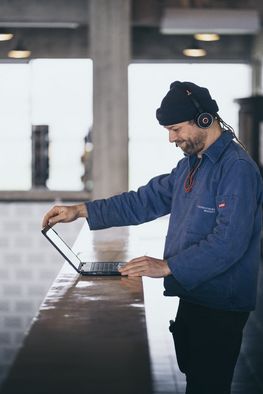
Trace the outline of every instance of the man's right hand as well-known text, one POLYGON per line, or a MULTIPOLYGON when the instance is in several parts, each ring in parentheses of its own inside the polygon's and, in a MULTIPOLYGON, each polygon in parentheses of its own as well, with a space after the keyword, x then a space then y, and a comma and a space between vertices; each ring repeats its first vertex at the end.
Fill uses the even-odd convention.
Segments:
POLYGON ((42 226, 44 227, 48 225, 52 226, 59 222, 64 223, 71 222, 81 217, 87 217, 87 209, 85 204, 77 204, 79 205, 65 206, 55 206, 48 211, 45 215, 43 219, 42 226))

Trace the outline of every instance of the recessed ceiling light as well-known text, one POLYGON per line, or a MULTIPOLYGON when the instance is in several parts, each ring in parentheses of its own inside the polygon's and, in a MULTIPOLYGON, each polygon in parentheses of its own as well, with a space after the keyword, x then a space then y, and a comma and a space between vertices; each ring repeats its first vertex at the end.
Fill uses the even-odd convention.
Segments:
POLYGON ((4 29, 0 28, 0 41, 7 41, 12 39, 14 35, 9 31, 4 29))
POLYGON ((183 50, 183 54, 186 56, 191 57, 201 57, 206 56, 207 53, 206 50, 199 48, 200 49, 194 48, 187 48, 183 50))
POLYGON ((194 40, 193 40, 191 45, 190 45, 182 51, 185 56, 192 57, 201 57, 206 56, 207 53, 205 49, 201 48, 198 43, 194 40))
POLYGON ((31 53, 31 51, 27 49, 20 43, 19 43, 15 46, 16 47, 8 52, 8 57, 12 58, 21 59, 27 58, 30 57, 31 53))
POLYGON ((205 41, 216 41, 220 40, 220 38, 219 34, 215 33, 197 33, 193 35, 196 40, 205 41))

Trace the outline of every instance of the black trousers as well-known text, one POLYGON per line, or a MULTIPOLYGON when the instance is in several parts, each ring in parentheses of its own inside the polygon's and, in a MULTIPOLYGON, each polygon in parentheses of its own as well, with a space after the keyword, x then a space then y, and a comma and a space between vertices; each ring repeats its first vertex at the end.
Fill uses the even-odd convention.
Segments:
POLYGON ((218 310, 205 307, 193 304, 180 300, 179 306, 175 322, 171 322, 170 329, 173 335, 177 359, 180 370, 185 373, 187 383, 186 394, 230 394, 231 390, 231 384, 235 367, 241 346, 243 329, 249 316, 249 312, 237 312, 218 310))

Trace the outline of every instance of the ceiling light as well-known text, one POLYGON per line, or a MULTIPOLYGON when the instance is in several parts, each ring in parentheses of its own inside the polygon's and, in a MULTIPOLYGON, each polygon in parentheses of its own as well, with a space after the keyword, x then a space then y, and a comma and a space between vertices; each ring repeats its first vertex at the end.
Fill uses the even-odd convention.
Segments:
POLYGON ((11 31, 5 30, 0 28, 0 41, 7 41, 12 39, 14 35, 10 32, 11 31))
POLYGON ((21 59, 27 58, 31 55, 31 51, 27 49, 20 43, 19 43, 15 46, 16 47, 8 52, 8 57, 12 58, 21 59))
POLYGON ((191 57, 201 57, 206 56, 207 53, 205 49, 201 48, 194 40, 193 43, 188 47, 183 50, 183 54, 186 56, 191 57))
POLYGON ((216 41, 220 40, 220 38, 219 34, 215 33, 197 33, 193 35, 196 40, 203 41, 208 41, 206 42, 216 41))

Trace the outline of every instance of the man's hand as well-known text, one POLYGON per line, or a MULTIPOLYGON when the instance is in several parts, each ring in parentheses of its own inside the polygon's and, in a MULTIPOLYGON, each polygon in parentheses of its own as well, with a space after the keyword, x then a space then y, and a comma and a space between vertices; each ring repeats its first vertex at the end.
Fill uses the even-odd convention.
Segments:
POLYGON ((65 223, 73 221, 80 217, 87 217, 87 209, 85 205, 86 204, 78 204, 80 205, 64 206, 55 206, 48 211, 45 215, 43 219, 42 225, 44 228, 47 224, 48 225, 52 226, 59 222, 65 223))
POLYGON ((170 275, 171 273, 170 269, 166 261, 167 260, 163 260, 147 256, 142 256, 132 260, 123 266, 119 270, 121 275, 136 276, 146 276, 156 278, 164 277, 170 275))

